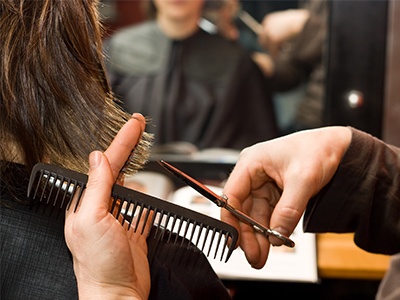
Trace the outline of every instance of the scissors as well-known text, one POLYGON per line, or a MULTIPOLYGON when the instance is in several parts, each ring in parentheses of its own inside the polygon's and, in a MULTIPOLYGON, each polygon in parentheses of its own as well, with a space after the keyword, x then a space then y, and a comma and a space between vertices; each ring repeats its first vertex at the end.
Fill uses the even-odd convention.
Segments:
POLYGON ((189 176, 166 162, 162 160, 157 162, 181 180, 197 191, 202 195, 213 202, 219 207, 221 207, 229 211, 239 219, 252 226, 255 231, 262 234, 267 237, 269 236, 273 236, 281 240, 285 246, 292 247, 296 246, 292 240, 276 231, 269 229, 247 215, 228 204, 228 198, 224 195, 220 196, 216 194, 204 185, 189 176))

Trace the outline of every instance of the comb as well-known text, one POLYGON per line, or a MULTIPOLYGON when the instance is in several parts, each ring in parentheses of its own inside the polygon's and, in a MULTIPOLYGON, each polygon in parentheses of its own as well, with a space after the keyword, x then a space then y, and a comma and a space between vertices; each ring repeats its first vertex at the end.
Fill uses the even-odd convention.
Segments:
MULTIPOLYGON (((222 262, 225 255, 225 263, 230 258, 238 239, 238 232, 234 227, 219 220, 161 199, 115 184, 111 193, 112 203, 110 211, 122 225, 127 223, 128 230, 132 229, 136 232, 139 226, 142 235, 146 223, 150 221, 156 232, 153 238, 166 239, 168 243, 172 242, 176 245, 178 236, 184 237, 179 244, 180 247, 194 248, 194 251, 200 250, 209 257, 213 251, 215 260, 218 256, 222 262), (139 224, 140 218, 144 218, 141 227, 139 224)), ((70 209, 71 203, 74 196, 78 196, 74 209, 75 211, 86 187, 88 176, 65 168, 39 162, 32 170, 28 187, 28 196, 36 209, 43 208, 42 211, 57 216, 66 209, 70 209)))

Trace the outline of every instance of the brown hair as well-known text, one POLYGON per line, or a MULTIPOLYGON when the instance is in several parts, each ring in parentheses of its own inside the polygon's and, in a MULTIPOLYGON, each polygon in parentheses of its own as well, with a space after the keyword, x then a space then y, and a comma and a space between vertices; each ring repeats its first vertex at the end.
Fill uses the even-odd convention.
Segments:
POLYGON ((153 0, 145 0, 141 2, 142 6, 142 9, 144 14, 147 19, 155 19, 157 15, 157 9, 155 5, 153 0))
POLYGON ((97 14, 97 0, 0 0, 0 141, 1 172, 5 170, 7 159, 12 161, 13 148, 17 148, 26 166, 28 171, 38 162, 45 161, 82 172, 86 172, 89 153, 96 149, 105 150, 117 132, 129 116, 119 108, 114 99, 105 72, 102 52, 101 29, 97 14))

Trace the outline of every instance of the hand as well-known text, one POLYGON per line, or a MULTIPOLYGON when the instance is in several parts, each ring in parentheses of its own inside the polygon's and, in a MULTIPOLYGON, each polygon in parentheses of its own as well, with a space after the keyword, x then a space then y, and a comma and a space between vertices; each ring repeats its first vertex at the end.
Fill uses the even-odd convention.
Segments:
POLYGON ((203 17, 204 17, 216 26, 218 33, 224 37, 229 40, 237 40, 239 37, 239 31, 237 27, 234 23, 234 20, 237 14, 239 7, 239 0, 225 0, 223 1, 209 1, 205 6, 203 10, 203 17))
MULTIPOLYGON (((224 193, 228 198, 229 204, 242 211, 266 226, 288 236, 293 232, 303 213, 310 198, 318 192, 330 181, 351 141, 351 129, 344 127, 327 127, 325 128, 300 132, 273 140, 257 144, 242 151, 238 161, 225 186, 224 193)), ((226 210, 222 210, 221 215, 222 220, 236 227, 240 233, 239 243, 244 252, 249 263, 255 268, 262 268, 265 264, 269 253, 270 243, 281 246, 282 242, 273 236, 268 239, 254 231, 249 225, 240 222, 226 210)))
POLYGON ((257 64, 263 73, 266 78, 274 76, 275 68, 274 62, 270 55, 269 55, 265 53, 258 52, 254 52, 251 57, 252 57, 253 61, 257 64))
POLYGON ((218 28, 218 32, 226 38, 230 40, 239 40, 239 31, 233 21, 237 12, 239 5, 239 0, 229 0, 224 2, 225 3, 219 11, 219 16, 215 21, 218 28))
POLYGON ((262 29, 258 36, 259 42, 265 49, 269 51, 270 55, 275 58, 279 56, 280 49, 283 43, 301 32, 304 26, 310 15, 308 10, 304 9, 293 9, 289 10, 281 11, 271 13, 266 15, 262 23, 262 29))
POLYGON ((150 275, 147 254, 146 234, 142 235, 131 230, 126 230, 110 213, 110 205, 111 189, 120 171, 144 130, 146 120, 139 114, 134 114, 132 118, 123 126, 109 147, 104 154, 98 151, 91 153, 89 160, 90 167, 88 184, 76 213, 71 209, 66 212, 65 231, 66 242, 73 256, 74 269, 78 284, 79 299, 122 299, 126 298, 133 299, 147 299, 150 291, 150 275))

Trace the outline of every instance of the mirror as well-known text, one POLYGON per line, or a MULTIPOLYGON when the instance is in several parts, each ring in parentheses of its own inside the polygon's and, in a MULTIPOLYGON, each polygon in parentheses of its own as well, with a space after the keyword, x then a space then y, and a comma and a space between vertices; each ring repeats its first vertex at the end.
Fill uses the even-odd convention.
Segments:
MULTIPOLYGON (((394 12, 399 10, 399 5, 393 0, 357 1, 346 1, 334 0, 329 2, 328 35, 323 62, 326 81, 324 87, 322 125, 350 125, 370 133, 378 137, 382 137, 390 142, 399 143, 394 136, 398 136, 397 131, 390 128, 400 128, 399 120, 388 107, 398 107, 393 99, 394 93, 393 76, 398 79, 398 74, 392 66, 398 64, 399 59, 396 54, 400 46, 398 40, 400 24, 394 17, 394 12)), ((106 24, 109 34, 122 27, 145 20, 141 5, 143 1, 102 0, 101 13, 106 16, 106 24)), ((304 92, 304 85, 288 93, 280 94, 275 95, 275 104, 280 110, 279 124, 283 131, 291 131, 286 127, 293 119, 298 103, 296 99, 304 92)), ((242 9, 249 13, 259 23, 268 12, 299 7, 299 1, 252 1, 242 0, 241 5, 242 9)), ((257 41, 255 35, 250 38, 251 44, 257 41)))
POLYGON ((350 125, 368 132, 378 137, 382 137, 382 125, 385 82, 387 39, 388 1, 332 1, 330 11, 330 34, 328 42, 328 54, 326 59, 327 71, 325 118, 327 125, 350 125))

